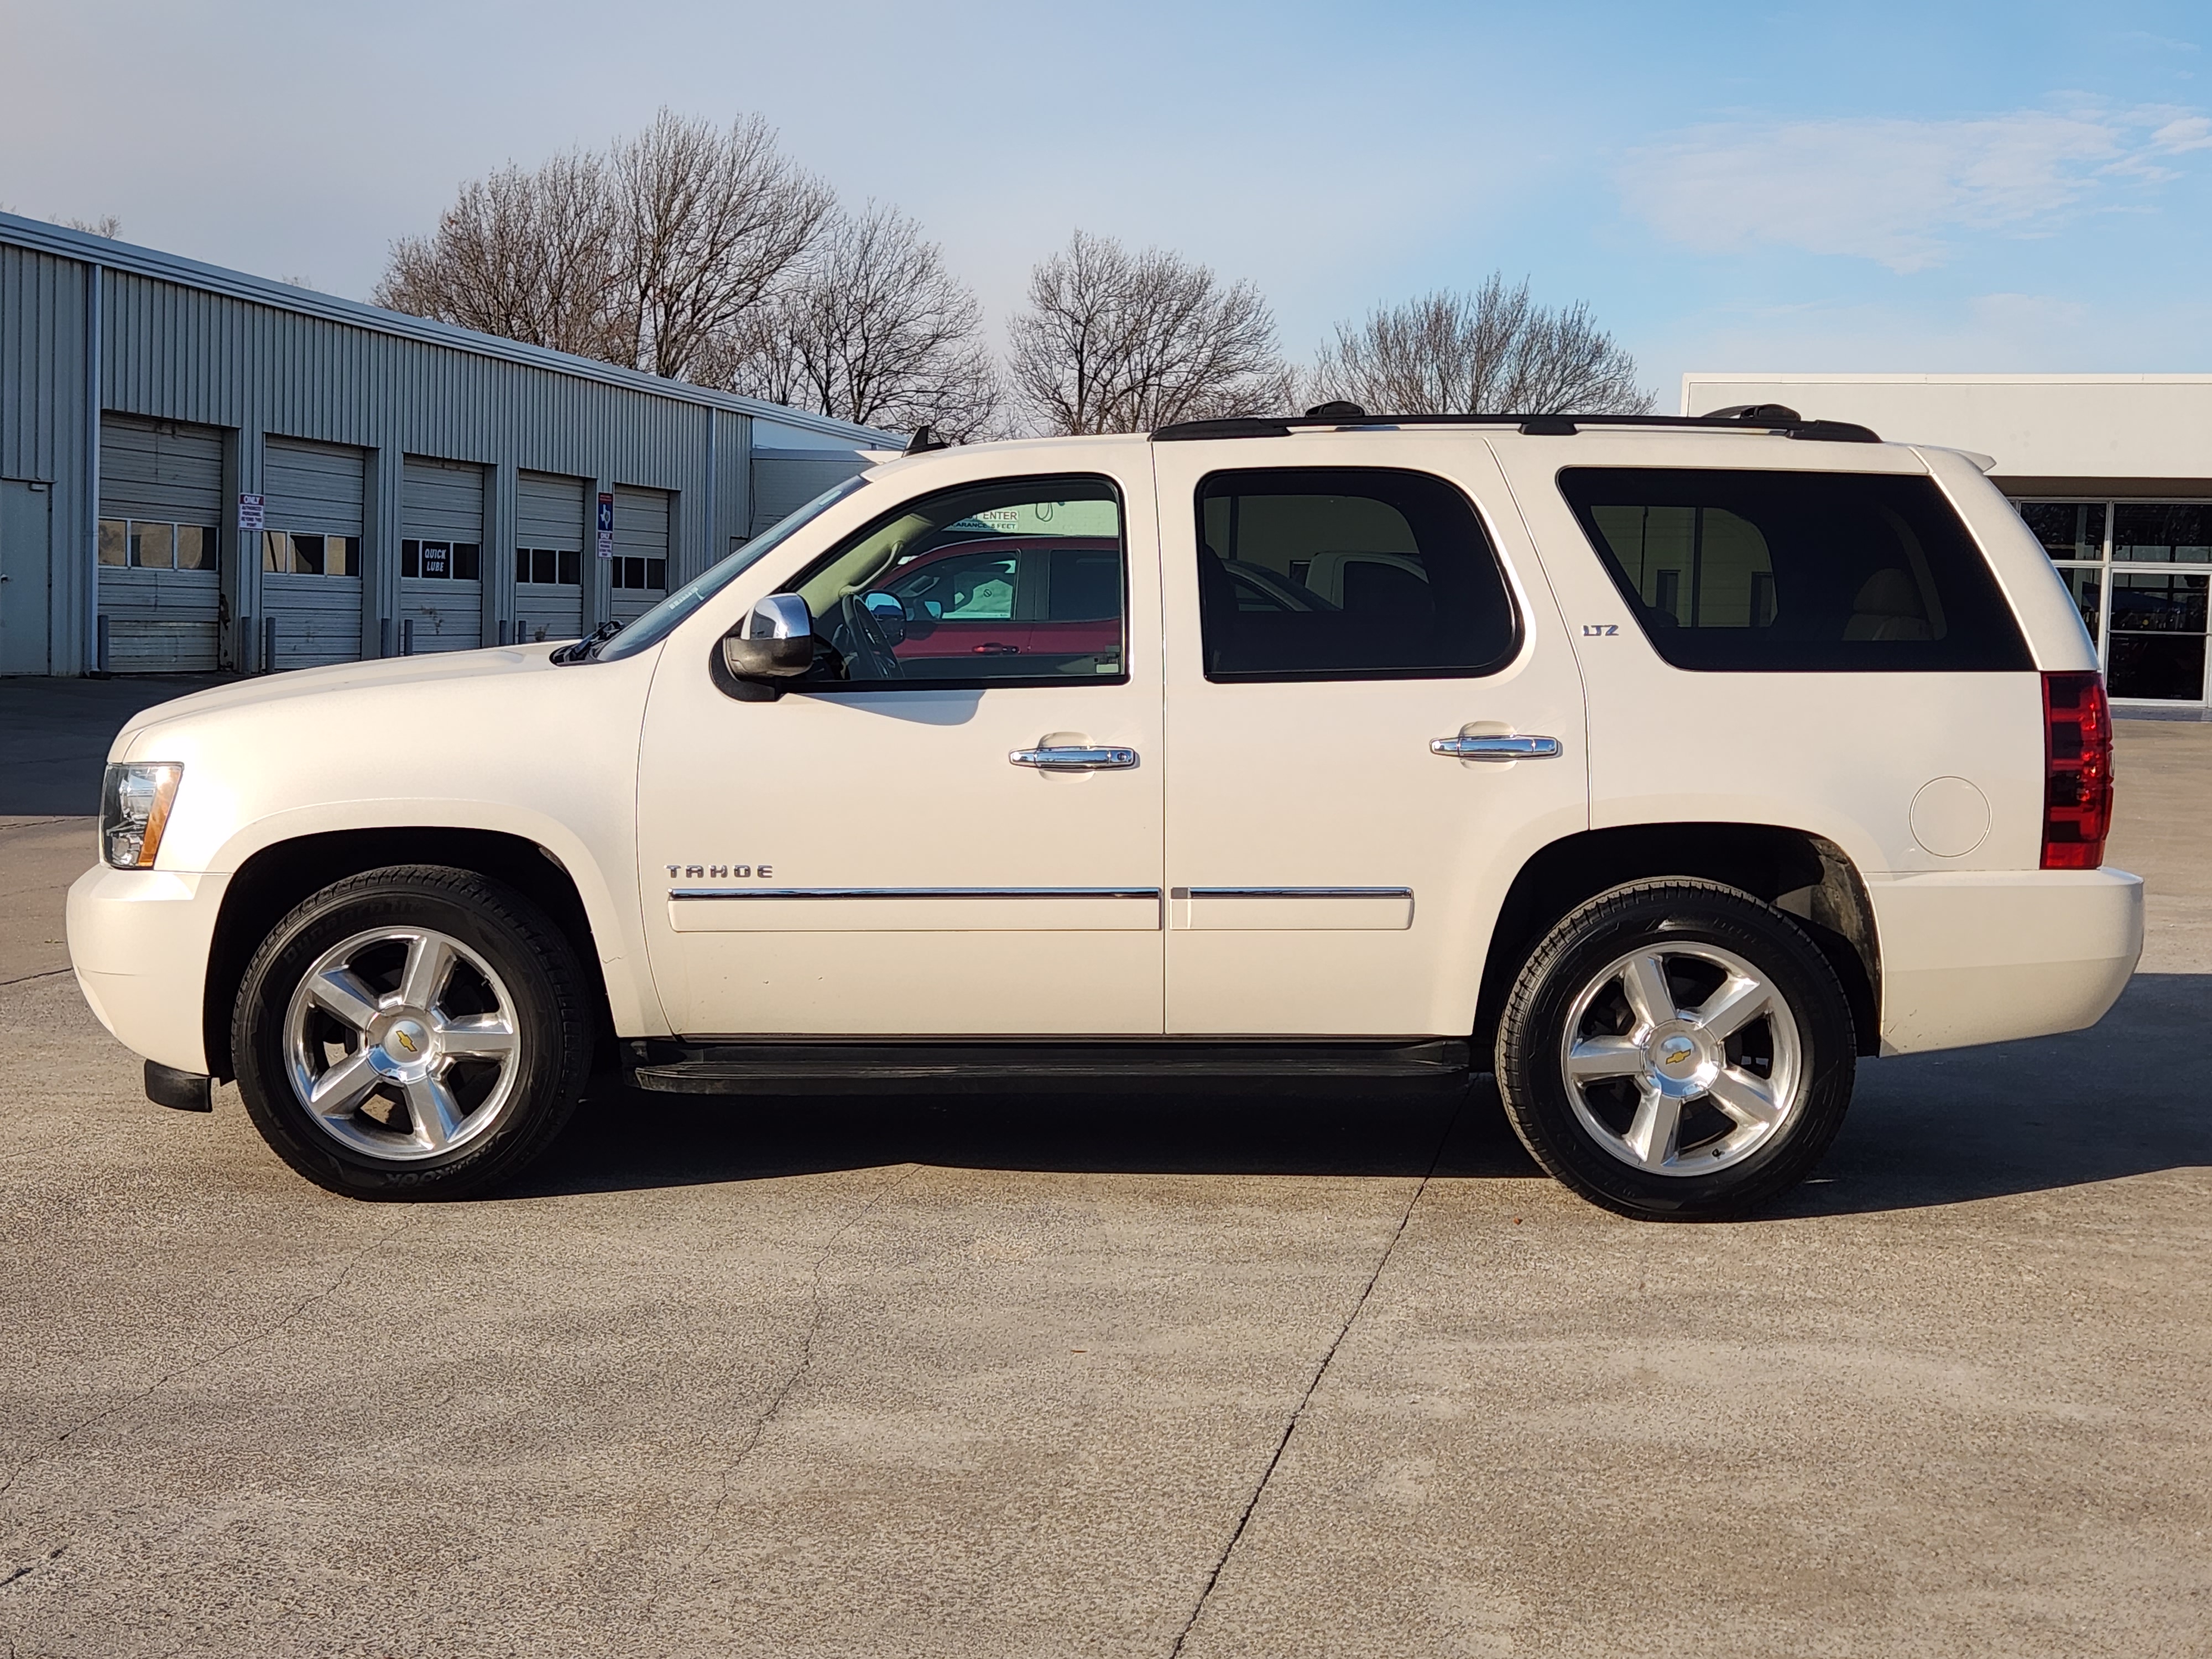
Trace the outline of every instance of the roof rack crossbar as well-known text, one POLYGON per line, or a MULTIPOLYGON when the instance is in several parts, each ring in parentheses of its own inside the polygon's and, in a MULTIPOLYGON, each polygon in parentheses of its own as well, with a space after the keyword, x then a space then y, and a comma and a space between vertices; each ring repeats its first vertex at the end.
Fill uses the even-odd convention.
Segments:
POLYGON ((1807 441, 1871 443, 1882 441, 1872 429, 1853 423, 1804 418, 1780 405, 1753 405, 1741 413, 1726 412, 1700 416, 1527 413, 1368 415, 1349 419, 1337 415, 1262 416, 1185 422, 1157 428, 1149 435, 1153 441, 1286 436, 1295 429, 1345 429, 1419 426, 1507 426, 1533 435, 1571 435, 1583 428, 1620 427, 1760 432, 1807 441))

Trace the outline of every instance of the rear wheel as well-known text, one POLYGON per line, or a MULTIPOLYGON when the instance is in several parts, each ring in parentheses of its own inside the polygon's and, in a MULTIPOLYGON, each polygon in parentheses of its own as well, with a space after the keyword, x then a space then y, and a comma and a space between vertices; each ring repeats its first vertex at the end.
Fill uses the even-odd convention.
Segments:
POLYGON ((1500 1093, 1516 1133, 1545 1170, 1587 1198, 1625 1214, 1655 1218, 1701 1218, 1738 1212, 1787 1190, 1811 1170, 1839 1129, 1853 1087, 1856 1045, 1849 1003, 1833 969, 1790 916, 1731 887, 1685 879, 1632 884, 1597 896, 1566 917, 1535 947, 1519 975, 1500 1025, 1496 1060, 1500 1093))
POLYGON ((477 873, 439 866, 395 866, 347 878, 309 897, 278 923, 249 965, 234 1010, 233 1044, 241 1097, 262 1135, 295 1170, 329 1189, 365 1198, 464 1197, 514 1176, 556 1135, 580 1095, 590 1065, 592 1023, 576 957, 560 931, 520 895, 477 873))

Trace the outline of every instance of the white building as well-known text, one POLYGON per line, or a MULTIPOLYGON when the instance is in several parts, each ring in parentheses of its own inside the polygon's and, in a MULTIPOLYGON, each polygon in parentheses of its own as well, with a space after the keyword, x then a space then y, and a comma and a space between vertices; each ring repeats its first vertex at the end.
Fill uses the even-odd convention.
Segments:
POLYGON ((1809 416, 1863 423, 1887 439, 1953 447, 1994 458, 1993 479, 2016 502, 2072 589, 2105 665, 2112 697, 2147 713, 2159 707, 2212 712, 2212 685, 2207 682, 2208 589, 2212 589, 2212 374, 1854 374, 1692 372, 1683 376, 1681 413, 1696 415, 1740 404, 1782 403, 1809 416))

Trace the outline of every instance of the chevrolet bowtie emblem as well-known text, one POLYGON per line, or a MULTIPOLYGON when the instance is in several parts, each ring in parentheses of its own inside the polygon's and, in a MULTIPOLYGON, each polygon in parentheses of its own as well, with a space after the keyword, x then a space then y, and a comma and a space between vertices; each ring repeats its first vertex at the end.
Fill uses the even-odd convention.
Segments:
POLYGON ((395 1034, 398 1042, 410 1054, 417 1052, 416 1044, 404 1032, 395 1034))

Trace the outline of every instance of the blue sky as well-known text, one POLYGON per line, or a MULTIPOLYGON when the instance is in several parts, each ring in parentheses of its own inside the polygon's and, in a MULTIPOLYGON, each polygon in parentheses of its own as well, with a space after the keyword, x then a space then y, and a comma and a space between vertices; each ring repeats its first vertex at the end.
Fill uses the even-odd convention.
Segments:
POLYGON ((1587 299, 1672 408, 1683 369, 2212 371, 2212 4, 1265 5, 832 4, 288 4, 5 0, 0 40, 12 90, 0 107, 0 204, 40 216, 121 216, 127 239, 361 297, 394 237, 428 228, 464 178, 636 129, 662 104, 713 117, 757 110, 781 129, 787 149, 854 203, 876 196, 917 215, 997 317, 1018 303, 1027 267, 1077 227, 1178 249, 1262 287, 1297 356, 1370 305, 1505 270, 1551 300, 1587 299))

